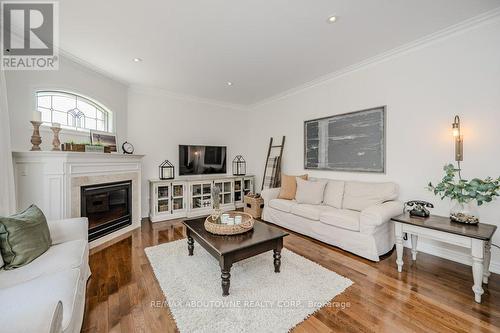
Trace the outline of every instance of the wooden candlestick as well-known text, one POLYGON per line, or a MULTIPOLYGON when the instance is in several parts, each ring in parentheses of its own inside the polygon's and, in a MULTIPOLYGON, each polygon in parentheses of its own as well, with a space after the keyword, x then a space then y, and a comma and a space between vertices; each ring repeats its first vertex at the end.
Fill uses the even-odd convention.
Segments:
POLYGON ((61 129, 60 127, 51 127, 52 130, 54 134, 54 137, 52 142, 53 146, 52 151, 60 151, 61 149, 61 145, 59 137, 59 133, 61 129))
POLYGON ((41 150, 40 145, 42 142, 39 130, 39 128, 42 123, 41 121, 36 121, 32 120, 34 121, 30 121, 33 126, 33 133, 31 137, 31 141, 32 145, 31 151, 39 151, 41 150))

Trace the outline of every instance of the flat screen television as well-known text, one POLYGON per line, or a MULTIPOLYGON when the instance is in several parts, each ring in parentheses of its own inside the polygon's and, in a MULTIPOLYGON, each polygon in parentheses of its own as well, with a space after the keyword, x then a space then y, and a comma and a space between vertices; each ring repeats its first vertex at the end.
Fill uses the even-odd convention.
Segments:
POLYGON ((179 145, 179 175, 190 175, 213 174, 226 174, 226 146, 206 146, 184 145, 179 145))

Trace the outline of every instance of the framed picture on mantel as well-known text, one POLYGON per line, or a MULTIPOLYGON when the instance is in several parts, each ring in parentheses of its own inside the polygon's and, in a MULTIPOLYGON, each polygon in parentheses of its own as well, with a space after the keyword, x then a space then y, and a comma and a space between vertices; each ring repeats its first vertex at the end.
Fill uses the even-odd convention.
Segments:
POLYGON ((98 144, 109 148, 111 152, 117 152, 117 143, 116 136, 113 134, 105 132, 95 131, 91 130, 90 133, 91 144, 95 145, 98 144))
POLYGON ((340 171, 385 173, 385 148, 386 106, 375 108, 310 120, 304 122, 304 165, 305 169, 327 170, 340 171))

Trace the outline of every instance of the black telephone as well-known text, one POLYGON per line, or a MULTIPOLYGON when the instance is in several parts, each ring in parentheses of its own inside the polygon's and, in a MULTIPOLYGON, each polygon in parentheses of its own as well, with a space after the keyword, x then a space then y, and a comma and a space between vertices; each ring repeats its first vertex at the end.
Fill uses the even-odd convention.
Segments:
POLYGON ((409 212, 410 216, 427 217, 429 217, 430 213, 428 209, 426 208, 434 208, 433 204, 425 201, 413 200, 414 201, 409 201, 405 203, 404 208, 404 212, 405 212, 407 208, 412 207, 412 208, 409 212))

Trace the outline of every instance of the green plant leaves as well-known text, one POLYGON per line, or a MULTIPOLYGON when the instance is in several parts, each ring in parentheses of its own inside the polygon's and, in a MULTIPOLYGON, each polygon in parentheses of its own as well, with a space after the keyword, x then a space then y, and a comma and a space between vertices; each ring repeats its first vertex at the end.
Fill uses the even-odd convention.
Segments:
POLYGON ((487 203, 492 201, 495 197, 500 196, 500 177, 493 179, 489 176, 483 180, 478 178, 474 178, 470 181, 465 180, 463 179, 455 180, 456 174, 460 171, 451 164, 448 164, 443 167, 445 174, 441 182, 434 186, 431 181, 426 188, 443 199, 447 197, 462 203, 467 202, 475 199, 480 207, 485 201, 487 203))

